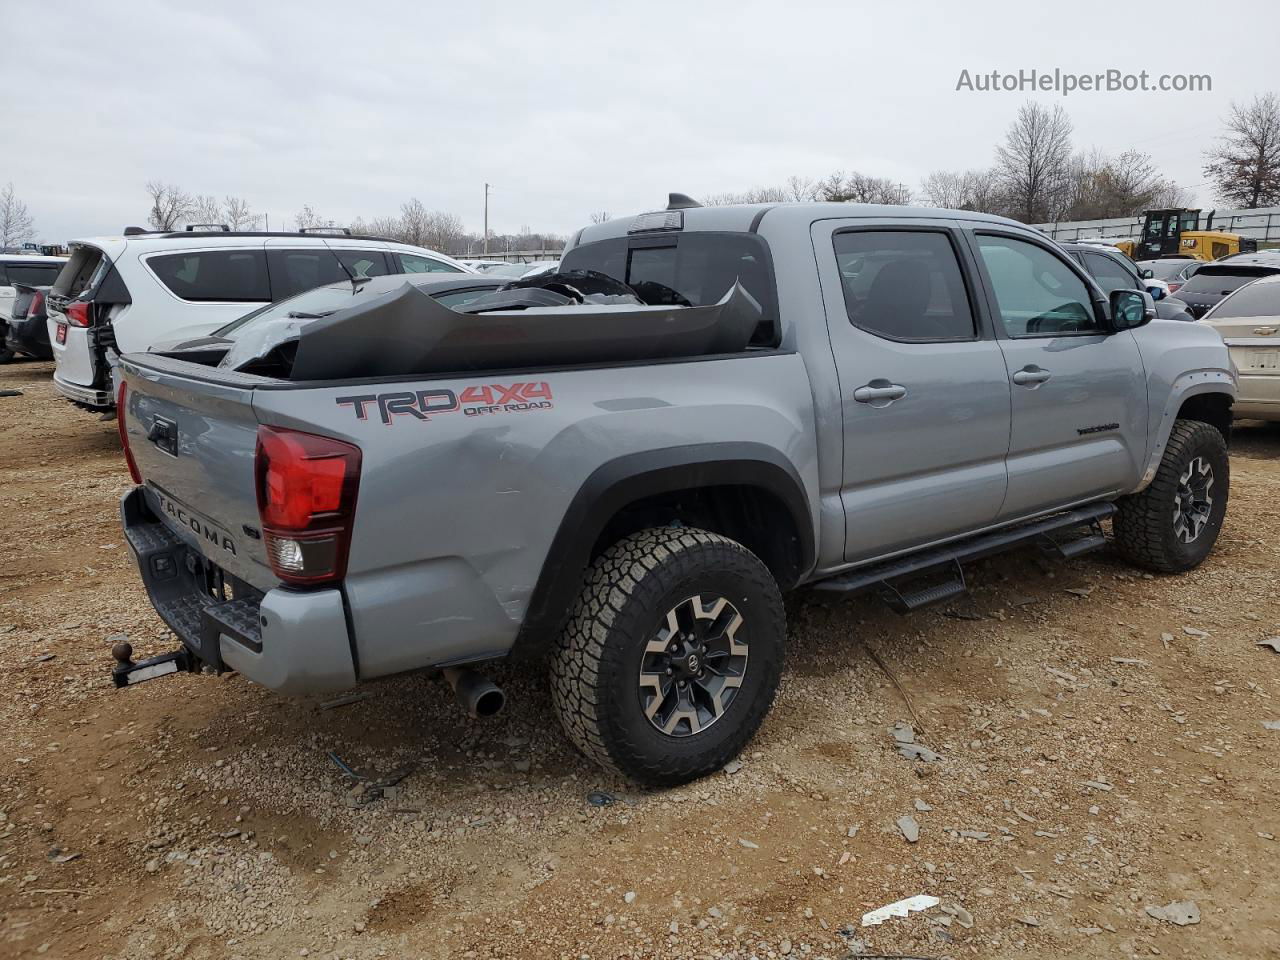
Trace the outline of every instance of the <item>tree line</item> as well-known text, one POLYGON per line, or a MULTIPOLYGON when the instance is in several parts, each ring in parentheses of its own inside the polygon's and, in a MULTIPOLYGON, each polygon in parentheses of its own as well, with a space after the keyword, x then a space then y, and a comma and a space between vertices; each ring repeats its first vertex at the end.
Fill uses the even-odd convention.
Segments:
MULTIPOLYGON (((1186 206, 1194 193, 1163 175, 1149 154, 1131 148, 1113 155, 1097 149, 1077 152, 1072 145, 1073 123, 1064 108, 1027 101, 1019 108, 989 166, 967 170, 937 170, 928 174, 914 191, 896 178, 840 171, 819 179, 792 175, 783 185, 705 196, 703 203, 826 201, 904 205, 913 203, 1002 215, 1028 223, 1117 218, 1137 215, 1147 209, 1186 206)), ((1280 205, 1280 98, 1269 92, 1244 105, 1233 103, 1224 122, 1224 133, 1205 151, 1203 172, 1218 201, 1228 207, 1253 208, 1280 205)))

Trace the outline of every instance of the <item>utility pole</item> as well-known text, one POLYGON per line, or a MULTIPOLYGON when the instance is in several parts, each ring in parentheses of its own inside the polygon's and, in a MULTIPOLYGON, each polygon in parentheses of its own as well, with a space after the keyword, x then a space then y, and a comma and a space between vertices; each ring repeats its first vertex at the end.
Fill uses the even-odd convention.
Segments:
POLYGON ((489 219, 488 215, 489 207, 489 199, 491 186, 487 181, 484 185, 484 217, 483 252, 487 256, 489 252, 489 219))

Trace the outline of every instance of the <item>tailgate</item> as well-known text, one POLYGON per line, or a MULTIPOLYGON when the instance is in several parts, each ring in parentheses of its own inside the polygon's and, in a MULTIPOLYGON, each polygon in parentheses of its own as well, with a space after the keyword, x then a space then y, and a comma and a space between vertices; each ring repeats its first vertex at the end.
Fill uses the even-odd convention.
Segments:
POLYGON ((264 591, 279 584, 269 568, 259 526, 254 469, 258 423, 252 405, 253 387, 261 378, 146 354, 123 358, 120 369, 128 385, 126 409, 119 412, 133 458, 143 479, 148 505, 166 524, 218 566, 264 591))

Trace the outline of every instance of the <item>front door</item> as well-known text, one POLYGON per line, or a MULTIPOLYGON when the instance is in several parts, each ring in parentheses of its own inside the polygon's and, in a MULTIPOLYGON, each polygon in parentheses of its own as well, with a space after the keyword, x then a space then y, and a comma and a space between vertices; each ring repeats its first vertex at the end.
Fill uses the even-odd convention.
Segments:
POLYGON ((995 521, 1006 491, 1005 464, 1010 425, 1010 387, 1000 348, 981 324, 970 254, 953 222, 920 221, 919 227, 880 225, 874 220, 834 220, 817 222, 812 229, 842 401, 844 447, 841 497, 846 519, 845 560, 854 562, 905 550, 964 533, 995 521))
POLYGON ((989 309, 996 321, 1012 395, 1012 426, 1008 459, 1008 493, 999 517, 1008 521, 1128 491, 1141 477, 1146 447, 1147 416, 1146 375, 1136 342, 1130 332, 1107 334, 1099 317, 1099 305, 1085 275, 1060 253, 1028 236, 977 231, 973 238, 988 295, 989 309))

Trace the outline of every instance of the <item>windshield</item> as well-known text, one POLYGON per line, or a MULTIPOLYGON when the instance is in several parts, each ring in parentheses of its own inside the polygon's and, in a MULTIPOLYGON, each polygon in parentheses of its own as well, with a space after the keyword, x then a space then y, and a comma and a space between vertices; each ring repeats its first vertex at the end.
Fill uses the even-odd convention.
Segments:
POLYGON ((1138 264, 1141 269, 1151 269, 1154 279, 1165 280, 1175 279, 1187 266, 1187 260, 1163 260, 1161 261, 1145 261, 1138 264))
POLYGON ((1199 271, 1179 289, 1178 295, 1199 293, 1214 294, 1224 294, 1235 290, 1259 278, 1279 271, 1258 270, 1245 272, 1241 271, 1228 272, 1221 268, 1206 268, 1199 271))

